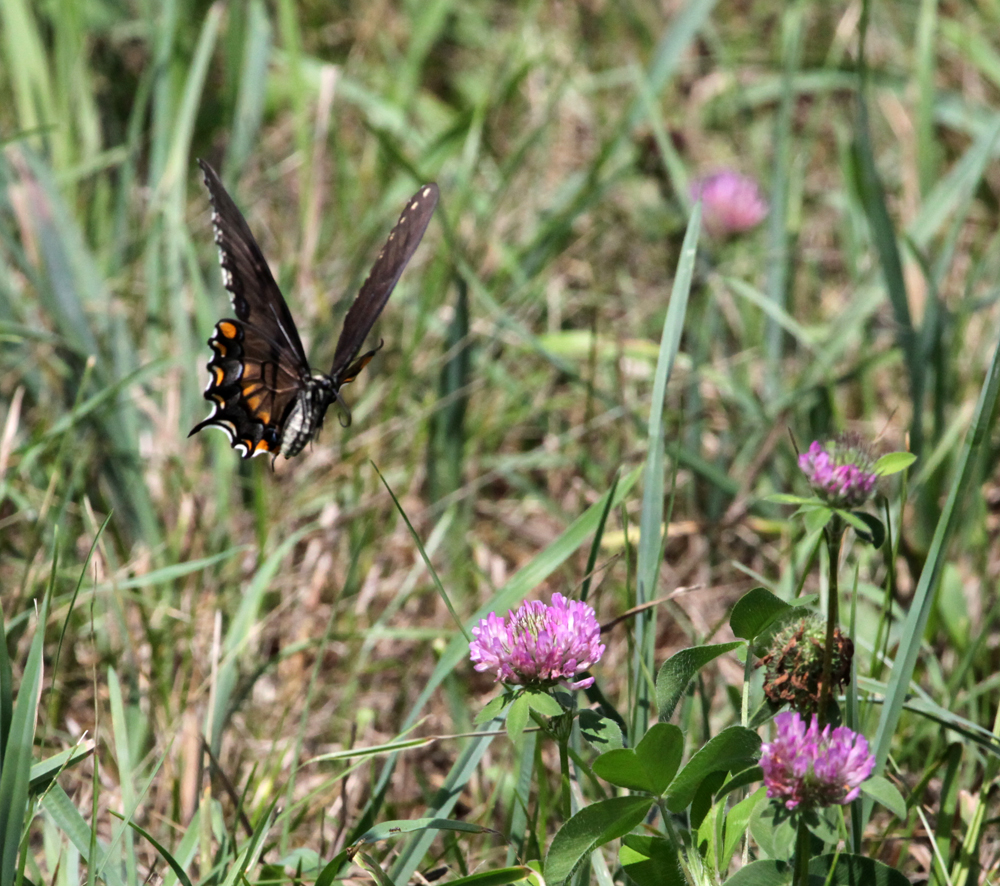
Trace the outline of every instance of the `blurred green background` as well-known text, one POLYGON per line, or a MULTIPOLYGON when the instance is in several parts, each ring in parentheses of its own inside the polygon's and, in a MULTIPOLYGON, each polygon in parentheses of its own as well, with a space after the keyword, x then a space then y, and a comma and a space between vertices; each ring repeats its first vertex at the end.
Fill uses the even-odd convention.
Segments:
MULTIPOLYGON (((652 2, 207 2, 101 0, 4 0, 0 7, 0 587, 12 658, 26 647, 32 602, 51 582, 53 643, 64 625, 57 671, 47 674, 42 743, 60 749, 88 729, 105 768, 66 772, 80 810, 122 810, 169 844, 209 793, 231 814, 231 797, 201 776, 200 732, 252 809, 286 791, 282 841, 329 845, 372 796, 367 770, 353 780, 315 765, 292 778, 290 763, 350 744, 392 740, 455 628, 376 469, 400 501, 461 616, 467 616, 550 546, 614 481, 643 462, 658 344, 696 177, 727 167, 758 178, 772 207, 760 228, 726 240, 703 237, 679 358, 666 395, 668 537, 656 597, 687 587, 658 624, 662 653, 715 636, 733 599, 758 580, 790 595, 810 556, 784 510, 759 500, 772 491, 803 491, 792 446, 847 427, 920 456, 909 486, 894 571, 860 551, 860 605, 880 606, 885 586, 904 604, 920 572, 947 480, 997 338, 1000 66, 1000 3, 652 2), (250 224, 285 294, 315 368, 328 367, 344 313, 404 201, 422 181, 438 181, 442 200, 423 242, 372 335, 386 345, 346 395, 355 421, 345 430, 330 415, 317 441, 295 460, 242 462, 221 434, 186 434, 208 412, 203 396, 212 326, 228 312, 196 156, 214 163, 250 224)), ((987 494, 971 496, 930 622, 928 683, 942 693, 995 683, 996 650, 975 641, 996 625, 996 444, 978 469, 987 494)), ((637 491, 611 513, 590 594, 603 622, 632 606, 637 491)), ((424 733, 462 732, 490 686, 462 663, 425 713, 424 733)), ((422 803, 453 753, 434 748, 400 763, 386 801, 396 813, 422 803)), ((538 593, 577 590, 586 572, 587 548, 554 564, 538 593)), ((705 693, 714 717, 733 715, 725 688, 741 678, 722 667, 705 693)), ((610 635, 607 692, 628 652, 623 629, 610 635)), ((927 752, 928 724, 912 727, 903 755, 927 752)), ((980 690, 961 701, 969 719, 989 724, 980 690)))

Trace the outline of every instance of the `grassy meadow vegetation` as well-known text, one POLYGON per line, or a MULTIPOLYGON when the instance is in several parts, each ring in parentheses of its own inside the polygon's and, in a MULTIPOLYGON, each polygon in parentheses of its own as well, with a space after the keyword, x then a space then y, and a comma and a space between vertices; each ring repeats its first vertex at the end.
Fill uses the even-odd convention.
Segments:
POLYGON ((821 606, 831 569, 818 528, 767 496, 809 491, 795 451, 846 429, 918 457, 910 471, 885 478, 871 510, 888 530, 878 549, 849 531, 840 568, 841 621, 856 650, 842 709, 906 804, 857 801, 826 847, 884 863, 866 882, 895 883, 885 871, 936 884, 995 882, 998 876, 998 447, 993 426, 1000 324, 1000 2, 580 0, 576 2, 3 0, 0 4, 0 602, 0 884, 211 884, 353 880, 501 883, 543 875, 549 884, 791 882, 781 865, 751 881, 752 862, 790 857, 766 823, 751 730, 770 736, 756 661, 766 618, 742 634, 730 617, 737 600, 821 606), (405 200, 422 182, 437 181, 442 197, 427 234, 368 341, 385 345, 345 395, 354 417, 344 429, 332 409, 317 440, 296 458, 241 460, 221 433, 186 434, 206 413, 207 337, 232 308, 222 287, 198 156, 218 168, 281 284, 315 370, 329 366, 344 314, 405 200), (490 675, 472 670, 465 626, 558 591, 594 606, 607 648, 580 700, 635 747, 658 718, 679 725, 678 761, 741 729, 739 753, 665 786, 657 818, 623 784, 590 770, 601 740, 578 726, 571 737, 571 795, 549 734, 475 716, 498 691, 490 675), (757 178, 770 205, 763 224, 729 238, 700 231, 691 183, 723 167, 757 178), (665 705, 664 661, 689 664, 665 705))

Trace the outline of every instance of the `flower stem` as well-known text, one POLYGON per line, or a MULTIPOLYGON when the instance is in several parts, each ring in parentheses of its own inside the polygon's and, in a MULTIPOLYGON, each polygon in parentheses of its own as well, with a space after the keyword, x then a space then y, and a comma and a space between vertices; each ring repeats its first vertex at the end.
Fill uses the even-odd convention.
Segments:
POLYGON ((809 879, 810 841, 810 833, 805 821, 805 815, 799 815, 794 862, 792 886, 807 886, 809 879))
POLYGON ((831 696, 833 650, 835 639, 835 632, 839 619, 839 562, 841 546, 845 526, 842 519, 835 514, 825 528, 828 551, 829 571, 826 642, 825 642, 819 708, 817 714, 820 728, 826 724, 828 708, 831 696))
POLYGON ((561 810, 565 821, 572 817, 571 784, 571 777, 569 761, 569 744, 573 728, 575 714, 571 711, 567 711, 561 715, 555 716, 546 719, 542 727, 546 734, 556 743, 559 750, 560 766, 560 774, 561 810))
POLYGON ((570 770, 568 748, 569 736, 559 735, 558 742, 560 760, 562 812, 564 821, 568 821, 572 815, 570 770))

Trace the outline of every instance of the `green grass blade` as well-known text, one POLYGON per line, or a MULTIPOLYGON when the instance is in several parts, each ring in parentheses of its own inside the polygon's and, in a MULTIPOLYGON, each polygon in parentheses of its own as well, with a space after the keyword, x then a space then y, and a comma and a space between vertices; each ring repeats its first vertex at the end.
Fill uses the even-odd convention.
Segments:
POLYGON ((239 883, 245 883, 250 880, 245 875, 257 862, 265 847, 265 841, 272 822, 275 803, 262 814, 255 826, 250 839, 240 852, 227 872, 220 886, 235 886, 239 883))
MULTIPOLYGON (((635 605, 643 605, 657 597, 661 558, 665 487, 665 432, 663 415, 667 384, 678 352, 695 265, 701 217, 700 202, 693 209, 683 243, 662 331, 659 355, 654 378, 648 428, 648 450, 644 473, 643 493, 637 566, 635 605)), ((635 657, 633 663, 633 685, 636 690, 636 705, 632 718, 632 739, 645 734, 652 711, 652 687, 644 675, 655 673, 655 607, 651 607, 635 618, 635 657)))
POLYGON ((40 287, 39 294, 42 304, 64 341, 82 359, 101 354, 97 336, 87 309, 107 302, 107 295, 96 268, 88 262, 82 235, 73 223, 74 215, 62 198, 48 168, 29 155, 19 159, 13 159, 13 164, 20 174, 21 183, 28 193, 27 200, 48 283, 40 287))
MULTIPOLYGON (((782 22, 783 66, 781 101, 774 125, 774 145, 773 174, 768 222, 768 247, 767 296, 782 312, 787 311, 788 282, 790 267, 789 197, 792 160, 793 122, 796 98, 794 83, 800 68, 805 25, 804 20, 804 3, 800 0, 785 7, 782 22)), ((766 385, 768 394, 773 395, 780 389, 779 378, 783 349, 783 330, 774 319, 769 318, 765 327, 766 385)))
MULTIPOLYGON (((990 429, 1000 387, 1000 344, 998 344, 978 400, 972 422, 957 462, 953 481, 937 524, 928 554, 919 578, 901 634, 901 640, 895 658, 873 747, 876 760, 875 774, 881 774, 888 756, 890 745, 905 703, 941 572, 944 566, 951 535, 962 518, 961 509, 974 479, 978 476, 977 467, 984 448, 988 446, 990 429)), ((868 820, 872 803, 866 802, 864 819, 868 820)))
POLYGON ((617 487, 621 475, 620 470, 615 473, 605 507, 594 535, 580 592, 580 600, 585 602, 588 598, 594 572, 608 517, 611 511, 617 487))
POLYGON ((138 368, 127 376, 111 384, 102 387, 94 394, 84 399, 82 386, 78 392, 79 400, 70 411, 66 413, 53 423, 43 436, 43 439, 68 436, 82 420, 102 407, 114 405, 110 402, 120 397, 129 386, 143 381, 161 373, 169 362, 165 359, 138 368))
POLYGON ((907 229, 907 236, 918 249, 926 249, 943 229, 948 218, 958 211, 962 204, 968 202, 982 182, 984 175, 996 158, 996 146, 1000 136, 1000 114, 993 114, 984 121, 984 126, 971 144, 943 177, 938 180, 923 202, 921 210, 907 229))
MULTIPOLYGON (((982 23, 973 18, 964 21, 950 18, 942 18, 939 23, 939 32, 942 39, 941 43, 950 51, 958 54, 996 88, 1000 86, 1000 52, 988 29, 982 27, 982 23)), ((934 96, 938 104, 943 97, 939 94, 934 96)), ((940 116, 941 110, 940 105, 936 110, 940 116)), ((931 0, 923 0, 930 5, 931 0)))
POLYGON ((411 7, 413 18, 409 31, 410 35, 406 56, 394 79, 396 103, 403 107, 409 106, 421 83, 421 72, 426 63, 427 57, 447 26, 448 20, 453 14, 454 0, 429 0, 411 7))
MULTIPOLYGON (((717 0, 688 0, 687 4, 672 18, 669 29, 665 30, 654 52, 646 80, 650 92, 656 96, 664 89, 685 56, 691 43, 708 20, 717 0)), ((641 99, 636 99, 629 113, 627 126, 621 127, 622 133, 627 133, 637 125, 646 113, 641 99)))
MULTIPOLYGON (((118 771, 122 807, 129 819, 136 806, 135 787, 137 776, 132 764, 131 739, 129 732, 129 718, 127 714, 120 681, 114 668, 109 667, 107 671, 109 696, 115 757, 118 771)), ((138 880, 133 834, 128 827, 128 818, 117 827, 112 846, 116 846, 120 840, 124 845, 126 883, 136 884, 138 880)))
POLYGON ((102 842, 94 838, 95 831, 88 825, 70 798, 58 784, 53 784, 42 799, 42 808, 63 834, 67 836, 72 844, 87 863, 92 877, 100 867, 102 881, 109 886, 125 886, 117 865, 106 861, 107 849, 102 842), (91 845, 97 846, 96 858, 91 856, 91 845))
POLYGON ((799 346, 811 351, 815 349, 815 335, 797 321, 778 303, 745 281, 735 278, 726 278, 724 282, 731 291, 759 309, 768 316, 769 320, 777 324, 787 334, 794 338, 799 346))
POLYGON ((242 63, 233 121, 222 171, 224 180, 231 180, 238 170, 243 169, 253 149, 263 115, 269 62, 272 48, 273 30, 263 0, 251 0, 246 9, 247 20, 242 63))
MULTIPOLYGON (((78 580, 75 586, 66 610, 66 615, 60 633, 52 666, 53 682, 58 674, 58 667, 65 638, 70 625, 70 620, 79 593, 87 573, 87 569, 92 559, 99 542, 113 515, 109 513, 96 533, 80 570, 78 580)), ((0 619, 0 642, 2 642, 2 619, 0 619)), ((0 715, 0 735, 2 735, 2 725, 3 719, 0 715)), ((0 748, 0 756, 2 756, 2 748, 0 748)))
POLYGON ((32 765, 30 776, 30 789, 33 794, 39 794, 46 790, 59 773, 89 756, 95 751, 96 743, 92 740, 79 741, 76 745, 32 765))
POLYGON ((506 864, 511 865, 519 858, 527 858, 532 839, 534 826, 529 815, 529 804, 534 771, 534 762, 538 733, 534 731, 527 731, 522 734, 520 745, 517 749, 516 778, 512 786, 512 809, 510 823, 511 842, 507 849, 506 864))
MULTIPOLYGON (((308 165, 313 155, 310 149, 308 101, 312 93, 307 87, 306 70, 308 61, 313 61, 318 65, 323 64, 317 60, 307 59, 302 50, 303 37, 297 13, 298 4, 290 0, 278 0, 277 13, 279 41, 283 49, 289 93, 287 97, 291 105, 295 140, 295 149, 308 165)), ((305 195, 312 180, 312 170, 306 165, 302 172, 302 190, 301 205, 305 206, 305 195)))
POLYGON ((910 435, 910 450, 919 455, 923 447, 923 430, 922 415, 925 385, 925 370, 920 361, 916 330, 913 325, 900 253, 895 231, 887 206, 885 194, 875 162, 868 118, 867 100, 861 91, 857 100, 857 120, 854 148, 859 176, 860 195, 868 220, 873 240, 879 259, 887 295, 893 311, 897 327, 897 341, 907 366, 912 412, 910 435))
POLYGON ((33 5, 22 0, 6 0, 0 7, 0 12, 8 76, 13 82, 14 101, 17 111, 20 130, 25 131, 54 124, 57 118, 47 57, 44 48, 44 42, 33 13, 33 5))
POLYGON ((452 820, 436 816, 411 819, 400 819, 384 821, 379 823, 357 838, 352 844, 352 848, 365 844, 373 844, 381 841, 394 839, 401 834, 409 834, 430 829, 447 830, 473 834, 497 833, 491 829, 474 823, 457 820, 452 820))
POLYGON ((921 0, 916 39, 916 80, 917 109, 915 125, 918 175, 921 193, 928 194, 937 178, 939 164, 940 144, 935 136, 934 108, 936 97, 935 81, 937 49, 934 39, 937 31, 937 9, 939 0, 921 0))
POLYGON ((469 308, 468 287, 463 277, 456 273, 455 280, 457 292, 455 312, 449 325, 444 345, 447 358, 442 366, 439 381, 439 398, 442 404, 432 417, 427 462, 428 487, 431 500, 435 501, 460 488, 462 482, 463 462, 466 439, 465 417, 468 404, 471 369, 471 347, 469 343, 469 308))
POLYGON ((12 669, 7 646, 7 629, 4 622, 2 609, 0 609, 0 762, 4 759, 7 743, 9 738, 14 700, 12 669))
MULTIPOLYGON (((121 393, 126 382, 120 377, 113 352, 101 343, 109 339, 120 351, 134 349, 123 328, 114 326, 106 307, 112 301, 95 255, 91 251, 71 209, 62 198, 50 172, 42 162, 26 156, 13 162, 28 196, 33 234, 37 239, 45 273, 38 286, 39 299, 66 346, 72 350, 80 364, 94 358, 93 386, 97 386, 96 403, 103 402, 104 392, 113 388, 120 395, 105 409, 94 412, 93 431, 109 443, 98 460, 98 468, 106 477, 114 509, 125 518, 122 523, 153 546, 159 541, 158 523, 140 466, 135 428, 141 421, 134 416, 135 404, 121 393)), ((73 395, 91 394, 80 387, 73 395)))
MULTIPOLYGON (((198 807, 183 836, 175 846, 172 856, 173 860, 185 870, 189 868, 196 855, 200 834, 202 814, 211 815, 212 810, 209 803, 198 807)), ((173 886, 177 883, 182 883, 181 879, 172 870, 164 876, 163 886, 173 886)))
POLYGON ((169 565, 132 578, 113 580, 100 583, 95 587, 98 592, 113 590, 140 589, 149 590, 161 585, 169 584, 194 573, 203 571, 213 565, 233 559, 238 554, 243 553, 250 549, 250 545, 240 545, 207 557, 169 565))
POLYGON ((378 745, 371 745, 361 748, 348 748, 316 756, 303 763, 303 766, 323 762, 343 760, 361 760, 390 754, 399 751, 416 749, 430 745, 438 741, 438 736, 425 737, 405 740, 397 740, 378 745))
MULTIPOLYGON (((502 718, 496 718, 483 725, 480 731, 484 734, 470 741, 453 765, 441 788, 437 791, 433 803, 425 810, 423 818, 448 818, 462 794, 464 788, 475 773, 479 764, 495 737, 494 733, 502 727, 502 718)), ((434 830, 426 830, 414 835, 402 848, 391 870, 394 883, 408 883, 437 834, 434 830)))
POLYGON ((398 512, 404 521, 412 539, 417 546, 418 550, 440 596, 466 643, 470 642, 471 636, 454 607, 449 596, 444 588, 436 571, 433 566, 423 543, 413 526, 401 504, 387 481, 376 465, 371 463, 390 496, 398 512))
POLYGON ((129 820, 128 825, 152 845, 168 865, 179 883, 183 886, 193 886, 193 883, 187 875, 181 863, 169 852, 165 846, 158 841, 146 830, 134 822, 129 820))
MULTIPOLYGON (((27 812, 36 716, 43 671, 44 630, 48 611, 48 593, 39 605, 35 632, 23 670, 16 700, 11 713, 10 726, 0 766, 0 886, 14 886, 17 869, 17 857, 27 812)), ((54 557, 52 567, 54 576, 57 562, 54 557)))
POLYGON ((150 127, 148 181, 156 187, 161 180, 166 167, 172 142, 174 121, 177 111, 176 79, 174 75, 177 55, 179 55, 178 32, 182 26, 181 18, 185 11, 180 0, 166 0, 157 7, 149 7, 146 11, 145 25, 150 32, 150 43, 153 48, 153 69, 156 73, 156 79, 152 89, 152 117, 150 127))
POLYGON ((201 103, 212 54, 216 44, 224 6, 220 3, 215 3, 210 7, 203 23, 194 55, 189 66, 180 103, 173 121, 172 136, 163 177, 157 185, 162 197, 172 193, 177 223, 181 222, 185 202, 186 186, 190 171, 190 147, 196 118, 201 103))

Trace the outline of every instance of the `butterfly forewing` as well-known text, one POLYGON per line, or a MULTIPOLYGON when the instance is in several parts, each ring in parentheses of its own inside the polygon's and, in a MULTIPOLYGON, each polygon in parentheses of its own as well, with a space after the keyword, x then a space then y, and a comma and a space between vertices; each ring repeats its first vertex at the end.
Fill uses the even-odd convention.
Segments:
POLYGON ((386 304, 401 274, 417 248, 428 225, 438 201, 439 192, 436 184, 428 184, 421 187, 408 202, 377 258, 344 320, 344 327, 338 340, 330 375, 334 385, 338 386, 353 377, 361 367, 350 367, 355 371, 346 373, 386 304))
POLYGON ((261 334, 273 338, 276 350, 288 349, 294 356, 299 367, 309 376, 308 362, 292 316, 258 245, 243 216, 225 189, 214 169, 205 160, 198 160, 213 204, 213 224, 224 286, 230 292, 232 303, 238 319, 257 328, 261 334))

